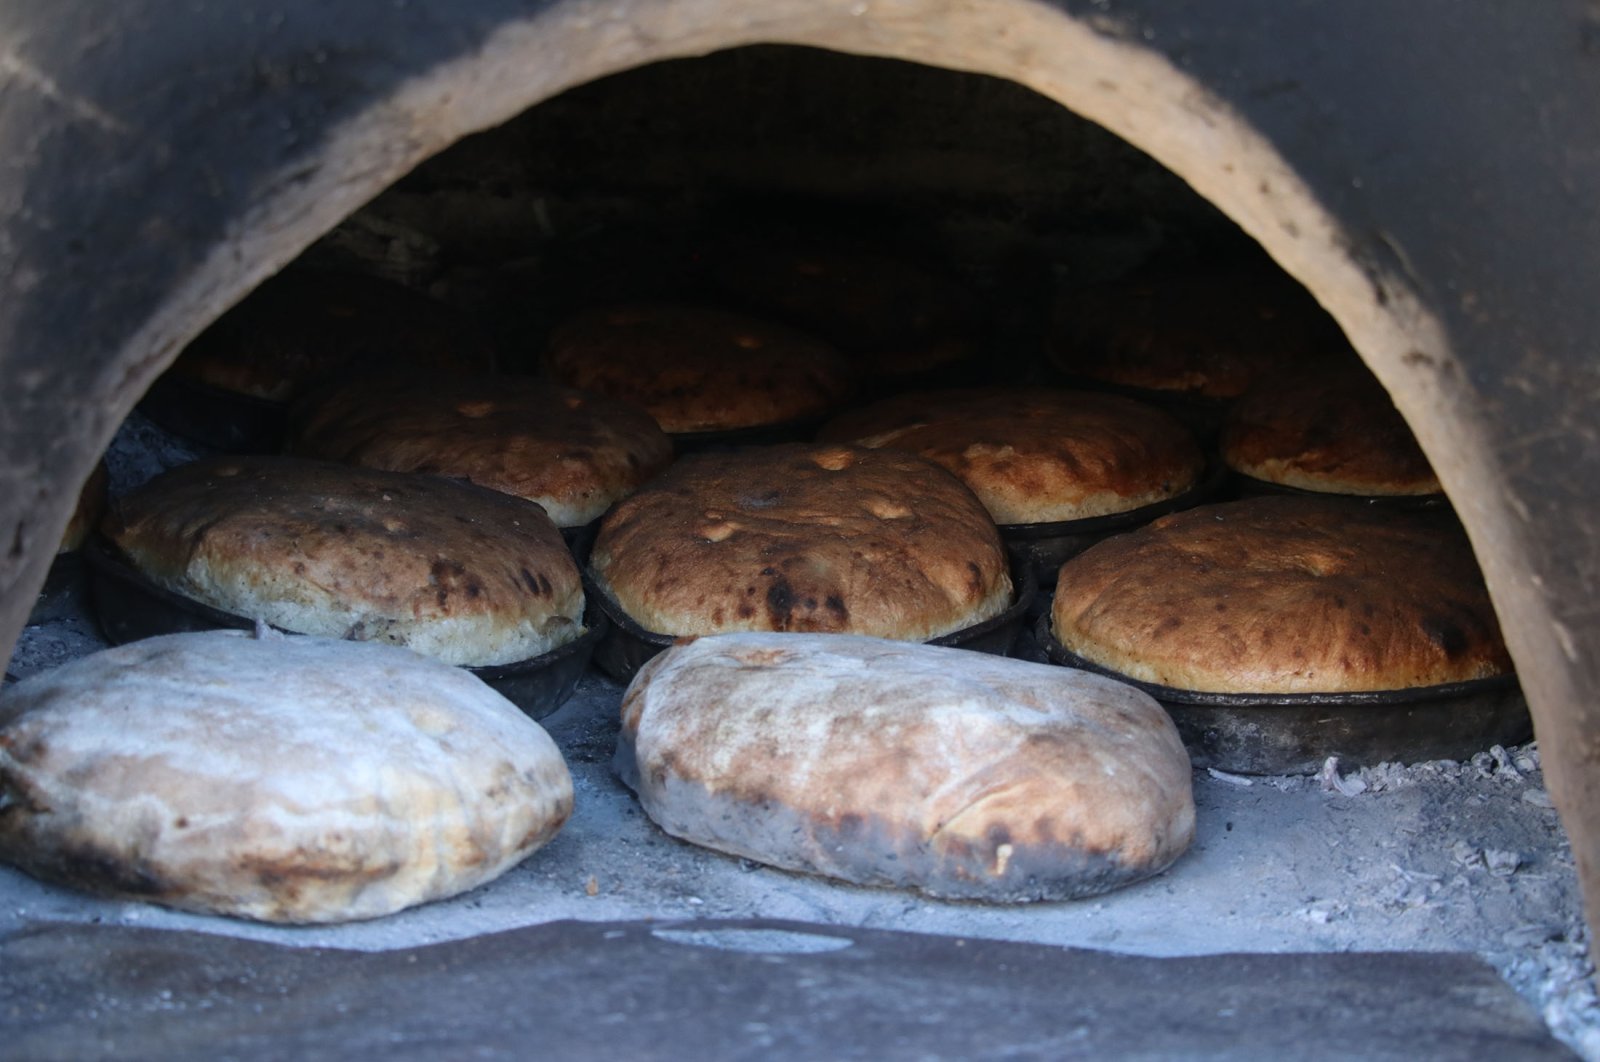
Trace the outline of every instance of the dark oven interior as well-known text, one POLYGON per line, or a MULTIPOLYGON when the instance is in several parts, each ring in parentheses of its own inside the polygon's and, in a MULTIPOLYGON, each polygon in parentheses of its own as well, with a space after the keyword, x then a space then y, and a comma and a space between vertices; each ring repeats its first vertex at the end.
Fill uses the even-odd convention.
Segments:
MULTIPOLYGON (((297 265, 378 274, 463 310, 496 340, 509 372, 534 372, 550 328, 580 309, 621 300, 703 297, 707 249, 730 235, 823 236, 930 264, 973 295, 980 352, 958 382, 1048 385, 1052 305, 1060 292, 1139 274, 1275 272, 1266 253, 1182 180, 1110 133, 1011 81, 793 46, 756 46, 633 69, 568 91, 425 162, 312 246, 297 265)), ((1586 938, 1572 856, 1542 783, 1537 746, 1490 747, 1456 761, 1337 768, 1319 775, 1244 775, 1196 770, 1199 834, 1192 850, 1167 874, 1086 902, 1010 907, 943 903, 900 892, 840 886, 696 849, 657 831, 609 771, 622 685, 591 668, 564 706, 543 720, 573 769, 579 811, 557 839, 497 882, 466 895, 368 923, 290 930, 79 897, 0 868, 0 928, 53 920, 183 928, 287 943, 383 950, 565 919, 755 917, 1064 944, 1157 955, 1242 951, 1457 950, 1482 954, 1571 1042, 1593 1052, 1600 1036, 1600 1011, 1584 977, 1586 938)), ((107 455, 113 496, 210 448, 173 433, 170 406, 131 415, 107 455)), ((84 604, 67 600, 29 624, 10 666, 13 679, 52 667, 105 644, 84 604)))

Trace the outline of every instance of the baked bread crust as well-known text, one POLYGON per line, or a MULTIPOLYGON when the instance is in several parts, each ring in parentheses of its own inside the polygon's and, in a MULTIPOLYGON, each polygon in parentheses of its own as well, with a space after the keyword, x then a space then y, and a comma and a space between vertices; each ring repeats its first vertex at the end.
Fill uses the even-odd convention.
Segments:
POLYGON ((108 504, 109 490, 109 472, 103 460, 95 465, 79 494, 79 498, 62 537, 58 553, 65 553, 78 549, 101 518, 108 504))
POLYGON ((459 312, 409 289, 371 276, 293 268, 268 280, 213 324, 180 354, 171 372, 223 390, 275 401, 288 401, 314 380, 350 365, 366 365, 375 376, 400 366, 420 366, 481 373, 494 369, 493 345, 459 312))
POLYGON ((439 477, 404 475, 297 458, 212 458, 170 470, 124 498, 102 527, 107 537, 139 571, 162 587, 214 607, 300 633, 395 643, 448 663, 474 667, 529 660, 582 634, 583 594, 579 572, 554 525, 535 504, 439 477))
POLYGON ((1317 492, 1373 496, 1437 494, 1442 487, 1413 435, 1380 383, 1362 368, 1289 374, 1266 379, 1231 407, 1221 432, 1220 449, 1225 463, 1234 470, 1261 481, 1317 492))
POLYGON ((1407 689, 1509 674, 1512 668, 1484 584, 1465 536, 1447 515, 1394 512, 1347 500, 1273 496, 1190 510, 1096 545, 1063 565, 1051 615, 1055 636, 1069 651, 1130 678, 1179 689, 1231 693, 1345 692, 1407 689))
POLYGON ((736 633, 677 646, 651 660, 631 684, 623 702, 617 765, 652 819, 668 833, 691 842, 791 870, 823 874, 857 883, 915 888, 932 896, 999 901, 1062 899, 1099 893, 1158 872, 1172 863, 1192 841, 1195 820, 1189 760, 1170 719, 1155 701, 1129 686, 1086 673, 962 651, 855 637, 736 633))
POLYGON ((683 460, 605 517, 591 555, 590 569, 601 586, 641 627, 676 636, 759 630, 856 633, 920 642, 972 625, 1006 610, 1012 595, 1007 559, 996 529, 980 502, 957 479, 933 463, 909 454, 840 446, 798 444, 692 456, 683 460))
POLYGON ((1246 274, 1227 274, 1119 281, 1065 293, 1057 300, 1050 356, 1063 372, 1121 386, 1226 400, 1243 394, 1259 376, 1286 361, 1316 357, 1324 348, 1340 346, 1336 329, 1306 293, 1284 279, 1246 274))
POLYGON ((561 755, 543 729, 472 675, 391 647, 296 637, 253 638, 238 632, 204 632, 153 638, 91 655, 6 690, 0 711, 0 857, 35 876, 106 895, 269 922, 320 923, 373 917, 471 889, 498 876, 553 837, 573 811, 572 784, 561 755))
POLYGON ((975 314, 972 296, 962 285, 904 258, 871 250, 819 243, 796 245, 791 241, 776 240, 725 245, 716 251, 715 279, 719 287, 738 300, 818 334, 864 362, 877 377, 904 377, 964 361, 973 355, 971 336, 975 314))
POLYGON ((544 360, 545 373, 560 383, 626 401, 647 410, 667 433, 722 431, 782 424, 825 416, 842 404, 854 387, 854 371, 836 351, 818 339, 762 319, 708 307, 671 303, 639 303, 584 312, 553 331, 544 360))
POLYGON ((918 453, 954 473, 973 490, 999 524, 1018 524, 1075 520, 1125 512, 1171 498, 1195 486, 1204 470, 1204 455, 1192 434, 1172 416, 1149 404, 1107 393, 1010 388, 987 388, 925 392, 894 397, 840 417, 825 427, 819 438, 877 448, 886 447, 918 453))
POLYGON ((559 527, 576 527, 592 521, 666 467, 672 459, 672 444, 649 415, 631 405, 532 379, 484 376, 456 377, 412 375, 382 380, 345 379, 300 401, 290 415, 290 453, 390 471, 440 474, 539 503, 559 527))

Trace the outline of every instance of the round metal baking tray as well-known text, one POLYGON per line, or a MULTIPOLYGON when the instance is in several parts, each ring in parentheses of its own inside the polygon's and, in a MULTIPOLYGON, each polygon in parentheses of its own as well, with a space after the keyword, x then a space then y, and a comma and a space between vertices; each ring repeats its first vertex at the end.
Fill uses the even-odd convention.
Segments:
POLYGON ((1227 473, 1227 490, 1230 495, 1240 498, 1281 495, 1345 500, 1400 510, 1432 510, 1448 508, 1450 503, 1444 493, 1412 495, 1360 495, 1317 491, 1258 479, 1230 469, 1227 473))
POLYGON ((811 416, 805 418, 771 424, 757 425, 734 429, 668 433, 676 457, 705 452, 721 452, 752 446, 761 446, 810 441, 825 421, 826 416, 811 416))
POLYGON ((1052 663, 1109 676, 1152 695, 1171 715, 1195 765, 1240 774, 1316 774, 1329 756, 1337 756, 1343 766, 1360 766, 1395 761, 1409 763, 1440 759, 1464 760, 1495 745, 1515 745, 1531 737, 1532 727, 1524 697, 1514 675, 1403 690, 1332 693, 1231 694, 1175 689, 1129 678, 1074 654, 1054 638, 1048 614, 1038 619, 1034 635, 1052 663))
MULTIPOLYGON (((585 564, 584 581, 588 600, 599 607, 611 622, 610 631, 595 649, 594 660, 600 669, 615 680, 627 684, 645 663, 678 641, 680 637, 647 630, 634 621, 597 581, 585 564)), ((1014 597, 1012 604, 1003 612, 980 623, 929 640, 926 644, 967 649, 1002 656, 1009 655, 1026 621, 1026 615, 1037 590, 1031 569, 1012 556, 1011 563, 1014 597)))
POLYGON ((1195 507, 1212 499, 1226 482, 1227 470, 1219 464, 1209 464, 1195 485, 1180 494, 1133 510, 1077 520, 999 525, 1001 536, 1012 553, 1029 565, 1039 586, 1054 587, 1063 563, 1093 545, 1115 534, 1141 526, 1167 514, 1195 507))
MULTIPOLYGON (((103 635, 116 645, 165 634, 222 629, 254 630, 254 620, 220 610, 156 585, 126 562, 106 541, 92 537, 83 547, 92 575, 95 612, 103 635)), ((551 714, 567 700, 608 628, 606 616, 589 601, 584 612, 585 632, 578 638, 541 655, 513 663, 463 668, 495 689, 532 718, 539 719, 551 714)))
POLYGON ((289 403, 223 389, 169 372, 155 380, 137 408, 158 426, 181 437, 227 453, 244 454, 274 454, 282 451, 287 425, 289 403))

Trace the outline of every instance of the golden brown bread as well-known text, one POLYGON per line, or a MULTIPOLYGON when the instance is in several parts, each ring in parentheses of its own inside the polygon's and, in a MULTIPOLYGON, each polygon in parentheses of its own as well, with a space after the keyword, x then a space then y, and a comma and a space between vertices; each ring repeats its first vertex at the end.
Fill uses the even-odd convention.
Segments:
POLYGON ((875 376, 894 377, 924 372, 965 360, 973 354, 974 300, 963 286, 910 260, 882 252, 821 241, 745 240, 726 244, 713 252, 715 282, 733 298, 818 334, 859 359, 875 376))
POLYGON ((1082 657, 1134 679, 1180 689, 1237 693, 1338 692, 1416 688, 1510 673, 1511 663, 1466 536, 1448 515, 1396 512, 1350 500, 1276 496, 1190 510, 1098 544, 1063 565, 1053 607, 1053 632, 1063 646, 1082 657))
POLYGON ((572 784, 560 753, 544 730, 474 676, 396 648, 300 637, 255 637, 220 631, 155 637, 91 655, 6 689, 0 712, 0 858, 40 878, 126 899, 271 922, 320 923, 372 917, 461 892, 491 880, 549 840, 572 813, 572 784))
POLYGON ((647 413, 625 403, 527 378, 407 374, 385 379, 346 378, 301 400, 291 413, 289 451, 295 454, 397 472, 417 472, 463 478, 478 485, 539 503, 561 528, 588 523, 665 468, 672 458, 671 442, 647 413))
POLYGON ((1190 431, 1164 411, 1143 402, 1104 393, 1013 388, 988 388, 915 393, 891 398, 836 419, 824 428, 819 438, 916 452, 956 474, 974 491, 998 523, 1011 524, 1074 520, 1129 511, 1181 494, 1196 484, 1204 468, 1204 455, 1190 431))
POLYGON ((459 312, 409 289, 369 276, 308 269, 291 269, 269 279, 205 331, 179 355, 171 372, 228 391, 279 401, 295 397, 312 381, 349 365, 361 365, 378 375, 406 365, 473 372, 491 371, 495 365, 492 344, 459 312))
POLYGON ((70 552, 79 548, 85 539, 99 521, 107 506, 109 485, 108 470, 103 459, 95 465, 79 494, 79 498, 60 543, 58 553, 70 552))
POLYGON ((1209 275, 1126 280, 1067 292, 1057 300, 1050 357, 1063 372, 1127 387, 1221 399, 1243 394, 1258 376, 1284 361, 1314 358, 1327 345, 1339 346, 1338 332, 1309 295, 1285 278, 1224 272, 1209 275))
POLYGON ((301 633, 394 643, 453 664, 479 666, 522 661, 572 640, 582 632, 583 595, 579 572, 558 531, 537 504, 443 478, 376 471, 294 458, 206 459, 170 470, 124 498, 102 527, 108 537, 137 569, 163 587, 210 606, 301 633))
POLYGON ((673 836, 760 862, 860 883, 914 888, 935 896, 1004 901, 1058 899, 1098 893, 1160 871, 1180 856, 1192 838, 1195 820, 1189 760, 1170 719, 1155 701, 1131 687, 1091 674, 957 650, 853 637, 745 633, 706 638, 672 648, 650 661, 630 685, 623 703, 616 765, 652 819, 673 836))
POLYGON ((846 361, 823 341, 768 321, 715 308, 671 303, 641 303, 584 312, 553 331, 544 360, 545 374, 563 384, 629 402, 648 411, 668 434, 720 431, 781 424, 823 416, 838 408, 854 387, 854 373, 846 361))
POLYGON ((789 445, 688 457, 613 510, 603 521, 590 558, 593 575, 631 618, 650 631, 678 636, 754 630, 844 632, 920 641, 961 629, 1004 611, 1012 595, 1007 560, 996 529, 979 501, 950 473, 915 455, 831 445, 789 445))
POLYGON ((1352 367, 1268 375, 1230 409, 1219 440, 1222 457, 1230 468, 1261 481, 1312 491, 1370 496, 1435 494, 1442 488, 1415 438, 1380 383, 1359 364, 1352 367))

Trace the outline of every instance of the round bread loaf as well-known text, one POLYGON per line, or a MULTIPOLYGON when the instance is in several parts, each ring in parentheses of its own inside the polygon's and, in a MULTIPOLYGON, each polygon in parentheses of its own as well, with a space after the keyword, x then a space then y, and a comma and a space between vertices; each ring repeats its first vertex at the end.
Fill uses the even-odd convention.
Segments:
POLYGON ((974 301, 965 287, 914 262, 877 251, 816 241, 799 244, 783 240, 743 240, 714 251, 714 281, 732 298, 812 331, 859 359, 873 375, 892 378, 927 372, 968 359, 973 354, 974 301))
POLYGON ((64 532, 57 553, 67 553, 78 549, 101 518, 107 506, 109 494, 109 473, 104 460, 96 464, 82 488, 76 505, 64 532))
POLYGON ((394 643, 451 664, 474 666, 505 664, 532 658, 581 635, 584 600, 579 572, 557 529, 537 504, 439 477, 398 474, 288 458, 211 458, 173 469, 126 496, 102 526, 106 536, 138 571, 166 589, 219 609, 299 633, 394 643))
POLYGON ((1204 468, 1204 456, 1192 433, 1172 416, 1147 403, 1104 393, 1010 388, 927 392, 898 396, 836 419, 822 430, 821 439, 916 452, 950 470, 971 488, 999 524, 1017 524, 1075 520, 1129 511, 1176 496, 1196 485, 1204 468))
POLYGON ((565 385, 627 401, 648 411, 667 433, 722 431, 783 424, 827 415, 837 408, 853 389, 854 373, 845 360, 822 341, 765 320, 707 307, 667 303, 643 303, 585 312, 553 331, 544 361, 546 374, 565 385))
POLYGON ((647 663, 626 692, 617 762, 650 817, 668 833, 694 843, 783 868, 822 874, 857 883, 915 888, 932 896, 999 901, 1063 899, 1099 893, 1161 871, 1181 855, 1193 837, 1195 818, 1189 760, 1169 717, 1151 698, 1133 688, 1091 674, 962 651, 863 638, 737 634, 676 646, 647 663))
POLYGON ((1006 556, 996 529, 979 501, 954 477, 933 463, 909 454, 830 445, 788 445, 687 457, 605 517, 591 555, 591 570, 599 585, 642 627, 661 634, 699 635, 742 630, 846 632, 921 642, 971 625, 1006 610, 1012 591, 1006 556))
POLYGON ((1191 510, 1095 545, 1063 565, 1053 605, 1053 634, 1070 652, 1127 677, 1178 689, 1228 693, 1344 692, 1407 689, 1508 674, 1512 668, 1482 578, 1464 534, 1449 515, 1395 512, 1348 500, 1274 496, 1191 510))
POLYGON ((1310 491, 1370 496, 1438 494, 1442 489, 1425 455, 1380 383, 1360 365, 1349 368, 1275 375, 1262 381, 1231 407, 1222 429, 1220 448, 1225 463, 1234 470, 1257 480, 1310 491))
POLYGON ((1260 375, 1286 360, 1310 358, 1338 338, 1337 329, 1305 291, 1282 277, 1226 272, 1220 274, 1128 280, 1067 292, 1057 300, 1050 357, 1063 372, 1120 386, 1215 399, 1229 399, 1242 395, 1260 375))
POLYGON ((540 727, 475 677, 400 649, 311 638, 205 632, 153 638, 92 655, 14 686, 0 698, 0 858, 37 877, 111 896, 270 922, 310 923, 370 918, 459 893, 493 879, 548 841, 571 815, 572 783, 559 751, 540 727))
POLYGON ((428 473, 463 478, 474 484, 539 503, 559 527, 576 527, 590 522, 667 466, 672 456, 672 444, 649 415, 628 404, 530 379, 483 376, 446 377, 415 374, 376 381, 347 378, 302 400, 291 413, 290 452, 387 471, 428 473))
POLYGON ((270 279, 217 321, 183 351, 172 367, 172 373, 227 391, 278 401, 289 400, 314 380, 344 367, 360 365, 377 377, 399 366, 422 366, 465 371, 489 371, 494 367, 493 346, 462 314, 417 292, 370 276, 309 269, 291 269, 270 279))

